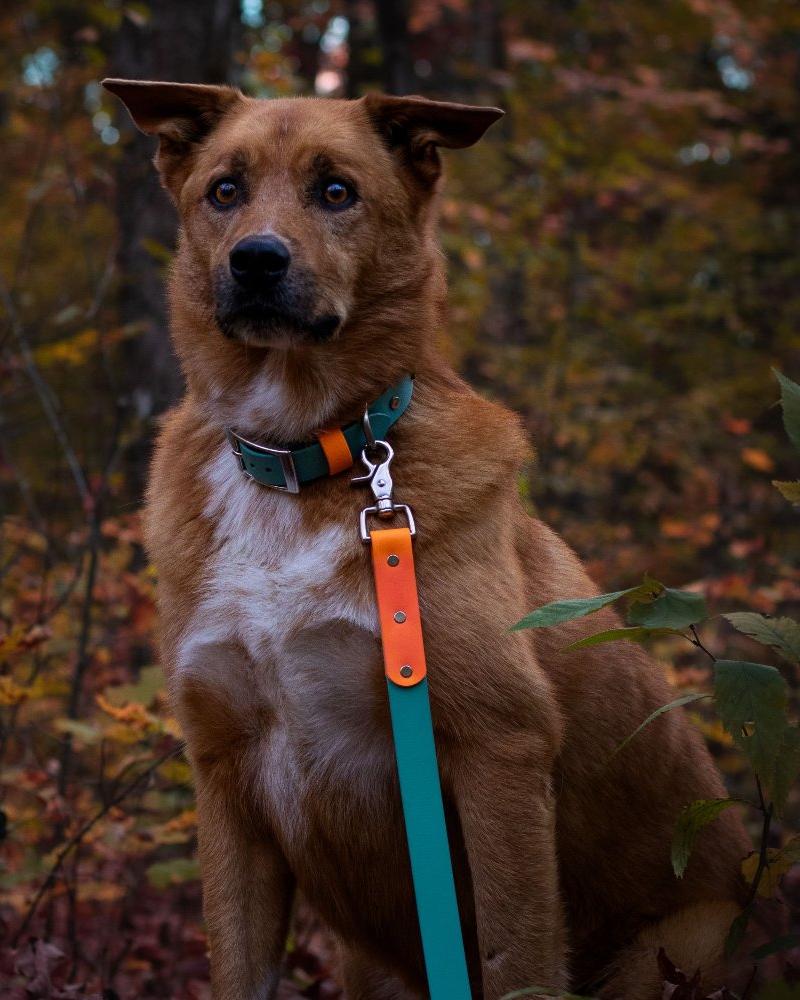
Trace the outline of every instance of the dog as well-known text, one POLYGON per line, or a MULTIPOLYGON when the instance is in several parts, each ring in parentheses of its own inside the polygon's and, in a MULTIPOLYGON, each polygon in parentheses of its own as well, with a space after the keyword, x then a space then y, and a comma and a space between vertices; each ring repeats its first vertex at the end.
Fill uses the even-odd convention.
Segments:
MULTIPOLYGON (((614 750, 652 710, 672 699, 661 669, 638 648, 621 642, 564 654, 561 649, 590 631, 580 620, 546 630, 510 632, 510 626, 544 602, 597 593, 576 555, 552 530, 523 511, 516 474, 529 449, 518 418, 470 390, 442 357, 446 283, 436 229, 442 148, 471 147, 502 114, 498 109, 375 94, 355 100, 304 98, 257 100, 224 86, 105 80, 141 130, 159 138, 156 167, 181 216, 180 237, 169 283, 172 333, 188 391, 163 422, 154 456, 146 509, 146 542, 159 573, 160 644, 171 696, 186 739, 197 791, 199 851, 215 1000, 261 1000, 275 996, 294 894, 300 891, 341 943, 341 976, 349 1000, 411 1000, 427 993, 394 760, 371 568, 357 528, 364 497, 344 474, 321 477, 293 493, 252 482, 226 439, 226 430, 267 445, 313 442, 315 432, 357 420, 367 405, 411 372, 415 376, 412 402, 391 430, 396 494, 417 517, 415 550, 439 765, 473 996, 495 1000, 516 989, 593 989, 605 997, 646 1000, 662 996, 656 952, 712 984, 722 973, 722 942, 743 898, 739 865, 749 846, 740 821, 728 810, 700 837, 685 878, 675 879, 668 854, 676 818, 689 801, 726 794, 703 741, 679 709, 658 719, 616 756, 614 750)), ((595 630, 618 621, 608 609, 591 620, 595 630)))

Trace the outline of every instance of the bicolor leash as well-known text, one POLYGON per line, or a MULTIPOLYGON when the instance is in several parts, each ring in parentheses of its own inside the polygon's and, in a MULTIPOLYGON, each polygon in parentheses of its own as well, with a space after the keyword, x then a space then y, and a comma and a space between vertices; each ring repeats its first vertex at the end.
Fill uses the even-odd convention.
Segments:
POLYGON ((390 465, 395 453, 384 436, 406 409, 413 393, 413 378, 407 375, 368 406, 361 421, 317 432, 315 443, 280 448, 250 441, 231 429, 227 437, 245 475, 259 483, 285 492, 299 493, 302 484, 347 470, 359 455, 368 472, 353 479, 353 484, 368 484, 372 490, 375 502, 361 511, 359 525, 361 540, 371 548, 393 737, 406 834, 428 985, 431 1000, 472 1000, 447 833, 429 697, 426 663, 413 553, 416 528, 411 508, 394 502, 390 465), (402 514, 408 526, 369 530, 369 519, 387 520, 402 514))
MULTIPOLYGON (((360 536, 371 550, 397 768, 420 931, 431 1000, 470 1000, 471 996, 444 813, 429 696, 425 655, 413 553, 416 529, 411 508, 394 502, 390 464, 395 454, 387 441, 373 438, 361 454, 368 473, 353 480, 353 484, 369 483, 376 502, 360 512, 360 536), (407 527, 368 529, 368 518, 389 519, 398 514, 405 515, 407 527)), ((365 414, 364 422, 369 440, 369 416, 365 414)))

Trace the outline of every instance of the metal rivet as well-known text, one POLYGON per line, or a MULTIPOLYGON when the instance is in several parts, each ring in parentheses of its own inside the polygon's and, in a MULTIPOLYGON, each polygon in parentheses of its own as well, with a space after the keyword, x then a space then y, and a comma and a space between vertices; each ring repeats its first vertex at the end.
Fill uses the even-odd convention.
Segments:
POLYGON ((407 678, 413 675, 413 669, 408 663, 400 667, 400 674, 403 678, 407 678))
POLYGON ((400 396, 393 396, 390 401, 390 409, 395 410, 400 406, 400 396))
POLYGON ((398 565, 400 561, 399 557, 395 554, 388 555, 387 561, 388 565, 393 567, 398 565))
POLYGON ((398 623, 404 623, 406 620, 406 615, 403 611, 398 611, 394 613, 394 621, 398 623))

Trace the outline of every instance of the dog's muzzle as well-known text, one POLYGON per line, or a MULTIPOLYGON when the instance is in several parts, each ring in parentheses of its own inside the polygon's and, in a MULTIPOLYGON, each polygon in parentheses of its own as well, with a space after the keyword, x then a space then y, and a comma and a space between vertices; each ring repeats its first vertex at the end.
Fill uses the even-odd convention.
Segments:
POLYGON ((229 253, 229 269, 219 269, 214 283, 215 317, 220 330, 229 339, 268 346, 277 342, 301 342, 322 343, 332 338, 340 328, 342 320, 338 314, 320 310, 316 300, 314 278, 293 260, 288 247, 276 236, 254 236, 239 241, 229 253))

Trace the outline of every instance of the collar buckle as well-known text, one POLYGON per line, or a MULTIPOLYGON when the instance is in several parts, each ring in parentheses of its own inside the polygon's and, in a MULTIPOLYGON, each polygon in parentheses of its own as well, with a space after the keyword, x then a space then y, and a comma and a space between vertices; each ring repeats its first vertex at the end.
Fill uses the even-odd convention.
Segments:
POLYGON ((232 429, 227 429, 226 433, 234 455, 237 457, 243 471, 249 478, 275 490, 296 494, 300 494, 300 484, 291 449, 272 447, 253 442, 239 435, 232 429), (284 476, 285 486, 255 480, 247 468, 245 457, 241 450, 241 443, 260 454, 275 458, 279 461, 284 476))

